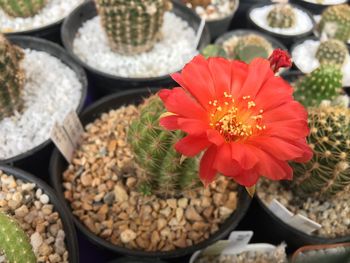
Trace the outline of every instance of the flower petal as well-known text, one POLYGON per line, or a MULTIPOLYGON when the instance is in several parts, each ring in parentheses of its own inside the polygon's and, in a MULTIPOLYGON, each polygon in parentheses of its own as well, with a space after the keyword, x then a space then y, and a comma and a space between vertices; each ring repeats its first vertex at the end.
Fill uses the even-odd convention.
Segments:
POLYGON ((237 176, 241 173, 242 169, 236 161, 232 159, 232 156, 231 145, 227 143, 225 143, 219 147, 217 152, 214 164, 214 168, 221 173, 226 176, 237 176))
POLYGON ((207 130, 207 132, 208 140, 214 144, 218 146, 219 146, 226 142, 225 141, 222 135, 217 131, 213 129, 211 129, 207 130))
POLYGON ((207 122, 203 122, 202 120, 194 119, 178 118, 178 123, 179 129, 180 129, 185 132, 192 135, 201 135, 206 133, 206 132, 209 128, 209 126, 207 122))
POLYGON ((248 145, 243 144, 234 142, 230 143, 232 150, 232 159, 233 159, 238 162, 241 167, 246 170, 252 169, 258 162, 259 161, 255 154, 254 149, 248 145))
POLYGON ((261 135, 273 136, 283 138, 290 140, 300 139, 301 138, 306 137, 309 133, 309 129, 307 121, 297 119, 295 120, 278 121, 266 125, 266 130, 262 131, 261 135))
POLYGON ((228 95, 230 93, 231 79, 231 67, 232 63, 228 60, 223 58, 209 58, 208 63, 209 69, 211 73, 212 78, 214 82, 215 91, 216 95, 215 99, 222 97, 225 91, 228 95))
POLYGON ((200 178, 204 185, 207 186, 214 180, 217 173, 213 166, 214 163, 217 150, 215 146, 211 146, 204 154, 200 162, 200 178))
POLYGON ((178 116, 176 115, 173 115, 169 116, 161 118, 159 122, 162 127, 168 130, 172 130, 171 131, 179 129, 178 120, 178 116))
POLYGON ((255 185, 260 177, 258 173, 253 170, 242 170, 242 171, 238 176, 232 177, 234 181, 238 182, 237 183, 246 187, 250 187, 255 185))
POLYGON ((236 100, 240 92, 247 77, 248 70, 248 66, 246 63, 239 61, 237 61, 235 60, 231 62, 231 76, 232 74, 231 81, 231 90, 230 92, 236 100))
POLYGON ((307 110, 299 103, 295 101, 290 101, 286 103, 275 108, 268 110, 264 112, 263 117, 264 123, 269 123, 277 121, 290 120, 296 119, 307 120, 308 116, 307 110))
POLYGON ((200 136, 193 136, 189 135, 178 141, 175 145, 175 149, 182 154, 189 157, 193 157, 205 149, 209 146, 210 146, 210 142, 207 140, 206 136, 198 137, 200 136))

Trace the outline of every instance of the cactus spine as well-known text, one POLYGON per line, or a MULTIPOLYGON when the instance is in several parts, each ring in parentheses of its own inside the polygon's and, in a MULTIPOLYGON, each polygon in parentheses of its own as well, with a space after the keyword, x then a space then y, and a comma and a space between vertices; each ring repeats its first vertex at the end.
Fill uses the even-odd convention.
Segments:
POLYGON ((31 17, 35 15, 46 5, 47 1, 48 0, 0 0, 0 7, 9 15, 15 17, 21 17, 25 18, 27 17, 31 17))
POLYGON ((308 75, 297 81, 296 85, 296 91, 294 95, 297 100, 307 107, 319 105, 322 101, 327 100, 332 100, 336 98, 339 94, 342 87, 342 80, 343 76, 341 70, 337 67, 331 64, 323 64, 318 68, 308 75))
POLYGON ((21 49, 15 46, 12 46, 4 36, 0 35, 0 89, 0 120, 4 118, 12 115, 15 111, 19 111, 22 107, 23 102, 21 96, 22 91, 24 83, 23 78, 23 72, 20 67, 20 62, 24 55, 21 49))
POLYGON ((260 36, 252 34, 244 36, 243 36, 239 38, 236 44, 233 49, 233 58, 236 59, 249 63, 255 58, 258 57, 268 58, 271 53, 273 49, 270 43, 264 38, 260 36))
POLYGON ((278 4, 273 7, 273 8, 269 13, 267 17, 267 20, 270 27, 277 28, 289 28, 293 27, 296 23, 296 14, 292 6, 288 4, 278 4))
POLYGON ((131 124, 128 134, 128 140, 131 145, 133 151, 137 162, 146 172, 145 183, 138 188, 145 194, 151 193, 158 194, 162 196, 173 196, 179 194, 184 190, 189 189, 197 185, 198 181, 198 172, 196 159, 187 159, 181 162, 181 155, 174 149, 173 145, 185 135, 179 131, 173 132, 164 130, 159 124, 159 119, 166 110, 158 96, 152 96, 143 103, 140 107, 140 117, 131 124))
POLYGON ((201 54, 205 57, 207 58, 212 57, 227 57, 227 54, 223 47, 216 45, 211 44, 207 46, 202 50, 201 49, 201 54))
POLYGON ((165 11, 171 6, 169 0, 96 0, 96 4, 99 15, 100 15, 102 24, 107 34, 111 48, 115 51, 122 54, 131 55, 138 54, 150 50, 161 37, 161 30, 163 23, 165 11))
POLYGON ((192 8, 196 8, 197 6, 206 7, 210 4, 211 4, 212 0, 185 0, 183 1, 187 4, 191 4, 192 8))
POLYGON ((350 7, 347 3, 342 5, 336 5, 328 7, 323 13, 318 28, 319 32, 322 33, 324 32, 330 38, 335 38, 340 40, 346 43, 350 38, 350 7))
POLYGON ((8 263, 36 263, 36 257, 33 251, 30 243, 28 238, 26 234, 19 226, 17 222, 16 222, 7 215, 1 212, 0 213, 0 251, 4 254, 6 259, 8 263))
POLYGON ((349 54, 348 50, 345 44, 345 43, 342 42, 336 39, 331 39, 321 43, 316 53, 316 57, 319 61, 321 64, 326 63, 332 63, 336 65, 343 66, 347 59, 349 54))
POLYGON ((295 178, 294 182, 296 190, 309 194, 315 193, 319 195, 333 195, 345 190, 349 189, 350 183, 350 109, 343 107, 337 107, 327 106, 329 107, 309 108, 309 118, 310 134, 308 138, 308 142, 313 149, 314 155, 311 161, 305 164, 293 164, 295 178))

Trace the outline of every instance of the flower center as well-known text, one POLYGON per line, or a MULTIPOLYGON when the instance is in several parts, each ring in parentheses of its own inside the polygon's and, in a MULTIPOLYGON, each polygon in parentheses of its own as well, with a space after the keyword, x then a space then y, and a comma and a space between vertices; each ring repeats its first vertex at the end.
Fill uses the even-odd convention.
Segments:
POLYGON ((210 113, 210 126, 217 130, 224 138, 226 142, 236 141, 245 139, 267 128, 262 122, 263 116, 263 109, 258 110, 255 102, 251 98, 250 96, 243 96, 235 101, 231 95, 225 92, 223 97, 219 100, 209 101, 209 105, 211 106, 210 113))

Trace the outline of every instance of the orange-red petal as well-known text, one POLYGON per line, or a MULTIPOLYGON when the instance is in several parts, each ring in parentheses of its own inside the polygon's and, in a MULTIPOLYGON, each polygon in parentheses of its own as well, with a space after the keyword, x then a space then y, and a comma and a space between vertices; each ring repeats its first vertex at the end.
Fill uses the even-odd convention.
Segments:
POLYGON ((210 146, 210 142, 207 140, 206 136, 198 137, 200 136, 193 136, 189 135, 178 141, 175 145, 175 149, 182 154, 189 157, 193 157, 205 149, 209 146, 210 146))
POLYGON ((215 99, 222 97, 225 91, 228 95, 230 93, 231 79, 231 65, 232 65, 230 61, 223 58, 209 58, 208 63, 209 68, 214 83, 215 91, 216 94, 215 99))
POLYGON ((217 172, 213 167, 213 166, 215 159, 217 150, 215 146, 210 146, 204 154, 200 162, 200 178, 204 185, 207 186, 214 180, 217 173, 217 172))
POLYGON ((249 145, 233 142, 230 145, 232 149, 232 159, 238 162, 241 167, 246 170, 252 169, 259 161, 255 154, 254 149, 254 148, 249 145))
POLYGON ((171 131, 179 129, 179 126, 177 122, 178 121, 178 117, 177 115, 173 115, 171 116, 167 116, 160 119, 159 124, 164 128, 171 131))

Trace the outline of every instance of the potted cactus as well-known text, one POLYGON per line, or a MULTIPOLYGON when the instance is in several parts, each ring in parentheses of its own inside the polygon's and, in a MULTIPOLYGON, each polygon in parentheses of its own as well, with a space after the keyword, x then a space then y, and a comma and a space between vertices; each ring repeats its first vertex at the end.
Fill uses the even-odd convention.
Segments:
POLYGON ((9 35, 16 34, 28 35, 40 37, 59 43, 61 42, 60 37, 60 27, 65 16, 77 6, 85 0, 73 0, 69 1, 59 0, 58 1, 52 0, 0 0, 0 30, 1 32, 9 35))
POLYGON ((258 189, 258 199, 262 209, 262 220, 273 224, 273 231, 276 239, 275 241, 286 240, 292 249, 309 244, 322 244, 340 242, 344 242, 350 239, 349 230, 348 210, 349 164, 349 136, 350 112, 348 108, 349 100, 346 96, 335 99, 340 94, 342 73, 334 64, 324 64, 310 74, 302 77, 293 83, 296 89, 295 98, 308 107, 310 133, 307 140, 313 151, 313 158, 305 164, 293 164, 294 174, 295 179, 290 183, 281 183, 273 184, 262 182, 258 189), (280 218, 272 208, 271 203, 275 198, 294 214, 305 216, 319 224, 320 229, 308 230, 303 230, 302 226, 293 224, 293 219, 280 218))
POLYGON ((239 4, 239 0, 178 0, 185 4, 190 8, 192 8, 201 18, 205 20, 208 26, 212 40, 216 39, 218 37, 226 32, 230 25, 232 19, 238 8, 239 4))
POLYGON ((0 35, 0 61, 2 69, 0 73, 1 86, 0 97, 0 134, 1 139, 0 154, 0 163, 14 164, 35 173, 40 176, 45 177, 47 167, 41 164, 46 162, 52 146, 49 141, 51 129, 56 121, 62 121, 70 110, 81 109, 85 100, 87 85, 86 76, 82 69, 71 61, 64 51, 59 47, 46 41, 25 37, 11 37, 9 42, 5 36, 0 35))
POLYGON ((349 52, 346 44, 339 40, 335 39, 330 39, 320 40, 316 38, 308 38, 298 42, 293 46, 291 51, 293 59, 295 65, 301 72, 306 73, 310 73, 318 68, 321 64, 332 64, 337 67, 341 71, 342 75, 342 84, 344 87, 350 85, 350 73, 349 75, 350 65, 349 52))
MULTIPOLYGON (((290 177, 290 169, 287 163, 281 160, 269 150, 267 145, 260 145, 259 137, 269 140, 270 134, 285 128, 272 125, 267 127, 262 119, 264 110, 252 100, 266 106, 266 116, 272 122, 277 115, 267 113, 282 104, 288 109, 292 100, 290 87, 280 78, 273 75, 280 67, 291 66, 291 61, 280 51, 276 51, 269 61, 261 58, 254 60, 248 65, 243 62, 227 60, 223 58, 211 58, 207 60, 199 55, 185 66, 181 74, 173 74, 174 79, 183 87, 160 91, 156 96, 150 96, 147 89, 124 92, 102 99, 81 115, 81 119, 86 128, 81 145, 76 150, 70 166, 57 151, 52 156, 50 168, 52 183, 62 197, 69 203, 77 225, 90 239, 116 252, 135 256, 164 258, 184 256, 209 245, 229 233, 243 216, 249 204, 249 198, 242 184, 252 196, 257 179, 262 175, 274 180, 290 177), (281 91, 277 96, 278 104, 264 104, 278 85, 281 91), (257 79, 256 70, 267 73, 257 79), (266 91, 256 95, 259 89, 266 91), (143 103, 141 97, 149 97, 143 103), (231 147, 237 150, 233 154, 231 147)), ((286 120, 286 125, 298 125, 298 131, 292 135, 286 130, 285 136, 296 136, 302 141, 307 130, 304 126, 306 120, 296 112, 296 118, 286 120)), ((298 154, 289 158, 304 162, 310 158, 310 148, 300 141, 298 154)), ((284 152, 285 144, 280 150, 284 152)))
POLYGON ((67 211, 58 200, 52 189, 43 182, 31 175, 23 171, 6 166, 0 166, 0 178, 1 182, 0 189, 0 255, 2 262, 14 263, 19 262, 27 263, 46 262, 78 263, 79 259, 76 234, 67 211))
POLYGON ((231 31, 218 38, 215 44, 223 48, 227 55, 227 58, 240 60, 249 63, 255 58, 258 57, 267 58, 271 55, 273 50, 277 48, 286 49, 283 44, 273 38, 270 37, 256 31, 246 30, 234 30, 236 31, 231 31))
MULTIPOLYGON (((194 12, 179 3, 168 0, 126 1, 107 1, 98 0, 85 3, 73 12, 65 22, 62 29, 64 45, 76 60, 87 69, 98 96, 115 92, 131 87, 150 86, 166 86, 174 83, 168 75, 179 70, 197 53, 196 32, 199 28, 200 20, 194 12)), ((206 27, 199 43, 199 48, 209 43, 210 38, 206 27)))
POLYGON ((259 4, 252 6, 248 13, 248 20, 254 27, 278 39, 289 47, 297 39, 299 39, 311 34, 313 30, 315 22, 312 15, 305 9, 296 5, 291 4, 284 0, 282 3, 270 4, 259 4))

